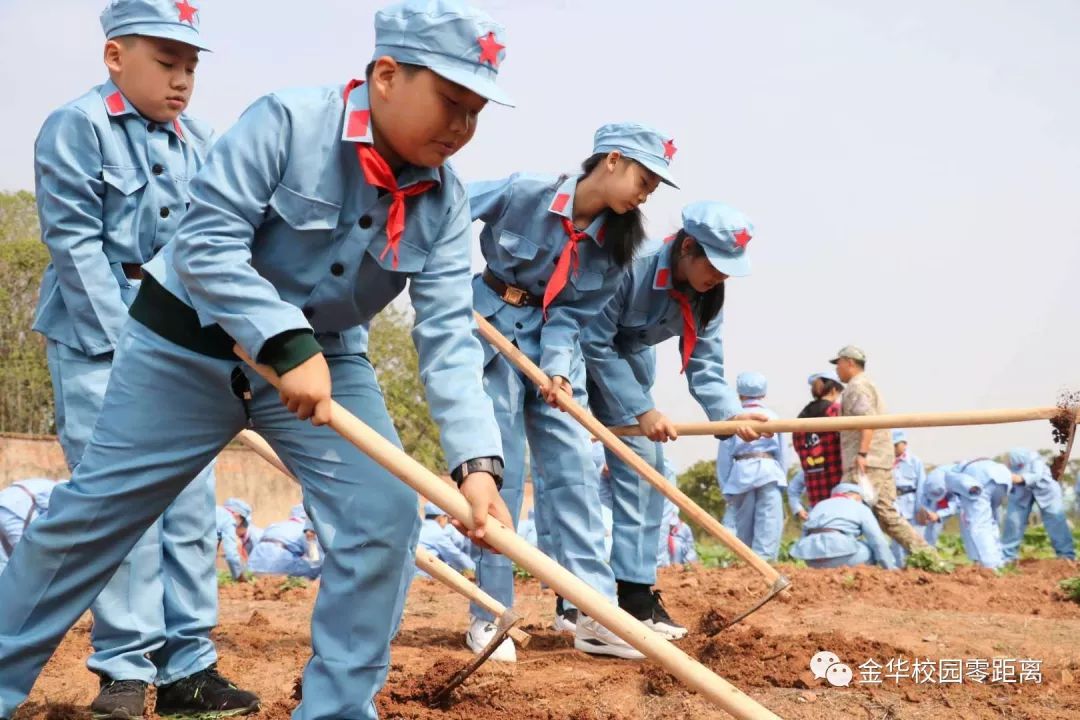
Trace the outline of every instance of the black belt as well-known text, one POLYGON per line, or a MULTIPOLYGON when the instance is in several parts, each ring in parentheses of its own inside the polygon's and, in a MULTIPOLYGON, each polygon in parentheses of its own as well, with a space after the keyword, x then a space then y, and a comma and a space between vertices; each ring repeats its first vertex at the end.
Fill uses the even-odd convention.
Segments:
POLYGON ((817 528, 807 529, 806 532, 809 535, 827 533, 842 533, 843 531, 833 528, 823 527, 817 528))
POLYGON ((916 488, 909 488, 901 489, 897 488, 897 496, 901 496, 917 492, 916 491, 916 488))
POLYGON ((517 307, 543 307, 543 298, 532 294, 521 288, 510 285, 498 278, 489 268, 485 268, 482 277, 485 284, 501 297, 504 303, 517 307))
POLYGON ((200 354, 220 359, 239 360, 233 351, 235 341, 217 324, 205 327, 201 325, 196 311, 163 287, 150 275, 146 275, 130 309, 131 317, 170 342, 200 354))
POLYGON ((774 457, 772 454, 763 452, 754 452, 750 453, 740 454, 733 457, 737 461, 751 459, 773 459, 774 457))
POLYGON ((142 280, 144 276, 141 263, 121 263, 122 269, 126 278, 133 280, 142 280))

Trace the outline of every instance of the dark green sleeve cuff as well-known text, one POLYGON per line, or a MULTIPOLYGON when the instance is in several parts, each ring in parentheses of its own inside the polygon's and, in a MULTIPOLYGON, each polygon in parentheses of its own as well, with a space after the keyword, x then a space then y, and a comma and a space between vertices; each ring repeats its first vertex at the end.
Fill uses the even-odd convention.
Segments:
POLYGON ((283 375, 301 364, 310 358, 322 352, 322 348, 310 330, 303 329, 286 331, 267 340, 259 354, 257 362, 271 366, 279 376, 283 375))

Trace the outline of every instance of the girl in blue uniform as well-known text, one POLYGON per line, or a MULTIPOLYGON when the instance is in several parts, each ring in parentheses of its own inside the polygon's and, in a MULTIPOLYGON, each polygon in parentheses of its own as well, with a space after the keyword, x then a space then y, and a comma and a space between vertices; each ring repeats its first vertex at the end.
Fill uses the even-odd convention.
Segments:
MULTIPOLYGON (((515 519, 520 514, 527 438, 545 485, 557 560, 577 577, 615 601, 615 580, 605 560, 600 505, 596 486, 587 479, 593 468, 585 432, 573 419, 556 409, 557 392, 572 392, 571 367, 580 361, 579 340, 582 327, 602 310, 645 236, 638 208, 661 182, 674 186, 668 167, 676 150, 672 139, 648 127, 628 122, 602 126, 595 135, 592 155, 584 162, 581 175, 556 177, 516 174, 501 180, 469 184, 472 217, 486 223, 479 238, 487 267, 473 282, 475 308, 552 378, 547 388, 535 388, 507 361, 488 347, 484 375, 485 388, 495 404, 506 462, 502 495, 515 519)), ((642 655, 590 618, 581 616, 575 630, 575 647, 591 653, 638 659, 642 655)), ((478 550, 477 583, 506 606, 513 603, 513 575, 508 558, 478 550)), ((495 632, 492 615, 474 604, 467 642, 478 653, 495 632)), ((516 656, 509 640, 492 657, 512 662, 516 656)))
MULTIPOLYGON (((697 202, 683 209, 683 228, 660 245, 639 256, 622 276, 618 290, 601 313, 590 321, 583 334, 582 346, 587 368, 588 401, 595 416, 609 426, 641 425, 644 436, 622 438, 644 459, 662 473, 664 460, 660 442, 678 438, 672 422, 657 409, 650 393, 656 376, 654 346, 669 338, 678 336, 683 369, 690 391, 711 420, 766 419, 755 413, 743 413, 736 392, 725 381, 721 328, 726 278, 749 275, 750 267, 745 248, 753 234, 753 225, 741 213, 718 202, 697 202)), ((611 452, 606 453, 613 486, 613 545, 611 565, 618 582, 619 605, 649 626, 670 637, 682 637, 687 631, 668 616, 651 586, 655 583, 657 554, 664 498, 611 452)), ((739 430, 740 437, 753 440, 759 436, 751 430, 739 430)))

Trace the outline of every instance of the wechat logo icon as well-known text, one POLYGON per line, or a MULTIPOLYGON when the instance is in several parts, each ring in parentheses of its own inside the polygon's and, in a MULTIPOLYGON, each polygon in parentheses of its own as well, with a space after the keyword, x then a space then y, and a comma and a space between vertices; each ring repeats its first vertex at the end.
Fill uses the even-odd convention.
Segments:
POLYGON ((834 653, 827 651, 820 651, 814 655, 810 662, 809 668, 816 679, 825 679, 832 687, 848 687, 853 679, 853 672, 849 666, 840 662, 839 657, 834 653))

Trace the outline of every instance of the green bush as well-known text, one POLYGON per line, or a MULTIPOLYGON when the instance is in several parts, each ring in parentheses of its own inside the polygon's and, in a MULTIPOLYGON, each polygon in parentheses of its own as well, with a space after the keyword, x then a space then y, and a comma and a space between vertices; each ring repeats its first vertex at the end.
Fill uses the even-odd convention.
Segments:
POLYGON ((1080 576, 1075 577, 1060 581, 1059 586, 1066 598, 1076 603, 1080 603, 1080 576))
POLYGON ((29 192, 0 193, 0 317, 4 318, 0 325, 0 432, 47 434, 53 433, 53 398, 50 378, 45 360, 44 339, 31 330, 42 274, 49 261, 49 255, 39 236, 34 198, 29 192))
MULTIPOLYGON (((709 460, 703 460, 694 464, 678 476, 677 485, 682 492, 718 521, 722 519, 726 508, 726 504, 717 482, 715 461, 709 460)), ((710 537, 705 530, 692 520, 684 515, 682 519, 689 524, 696 538, 710 537)))
POLYGON ((924 550, 920 550, 909 555, 906 561, 906 567, 928 571, 933 573, 944 574, 952 573, 955 569, 955 564, 931 552, 924 550))

